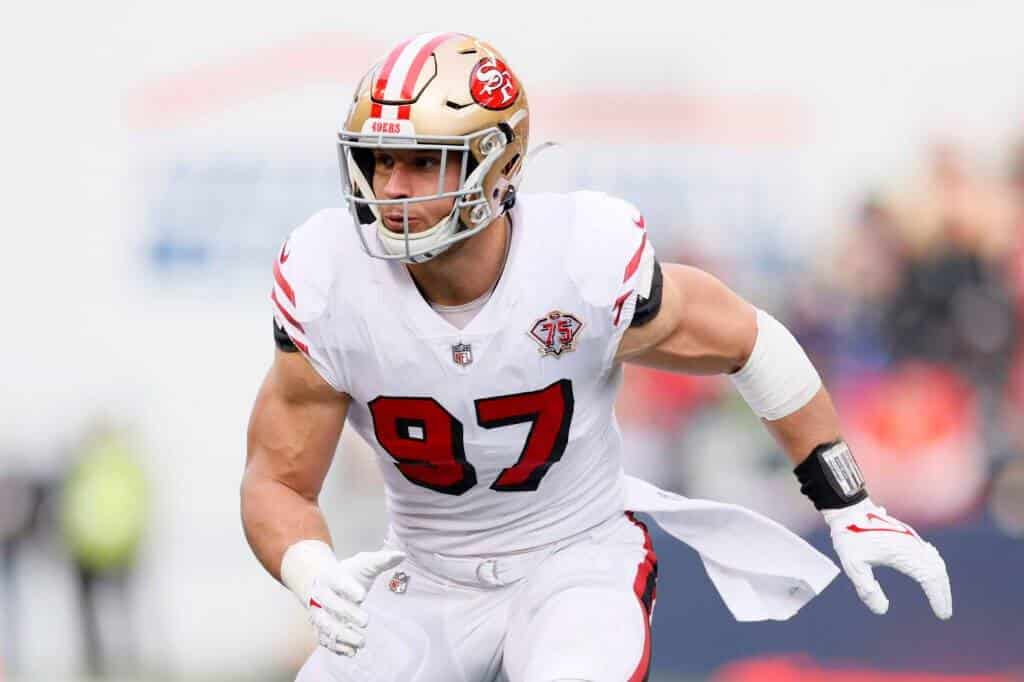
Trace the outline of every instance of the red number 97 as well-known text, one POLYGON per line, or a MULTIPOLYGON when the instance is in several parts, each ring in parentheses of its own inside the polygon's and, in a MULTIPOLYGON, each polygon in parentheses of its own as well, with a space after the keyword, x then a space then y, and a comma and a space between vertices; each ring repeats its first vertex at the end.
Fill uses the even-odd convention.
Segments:
MULTIPOLYGON (((376 437, 381 446, 395 459, 397 468, 412 483, 446 494, 461 495, 478 483, 475 470, 464 454, 463 424, 433 398, 397 397, 380 396, 369 403, 376 437)), ((531 428, 517 462, 502 471, 490 487, 497 491, 535 491, 552 464, 561 458, 567 445, 574 404, 571 381, 565 378, 537 391, 475 400, 477 422, 488 429, 529 422, 531 428)))

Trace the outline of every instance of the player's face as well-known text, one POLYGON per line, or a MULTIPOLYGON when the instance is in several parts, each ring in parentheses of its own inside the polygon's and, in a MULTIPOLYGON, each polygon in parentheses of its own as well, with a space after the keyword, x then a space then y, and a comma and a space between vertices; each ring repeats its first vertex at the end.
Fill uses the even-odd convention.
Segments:
MULTIPOLYGON (((420 197, 437 194, 439 177, 441 170, 441 151, 388 150, 377 150, 374 154, 374 173, 372 183, 374 194, 379 199, 396 199, 420 197)), ((409 231, 413 233, 429 229, 451 212, 455 198, 449 197, 431 201, 408 204, 409 231)), ((461 155, 449 154, 445 166, 442 187, 444 192, 451 192, 458 189, 461 166, 461 155)), ((403 205, 398 205, 381 206, 381 218, 386 228, 394 232, 403 232, 403 205)))

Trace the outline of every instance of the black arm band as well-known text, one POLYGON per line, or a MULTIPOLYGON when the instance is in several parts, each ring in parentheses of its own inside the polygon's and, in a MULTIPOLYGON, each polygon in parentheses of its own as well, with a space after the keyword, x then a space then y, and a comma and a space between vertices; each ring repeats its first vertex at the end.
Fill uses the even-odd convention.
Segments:
POLYGON ((298 352, 298 349, 285 330, 278 324, 276 318, 273 325, 274 331, 274 340, 277 348, 284 352, 292 353, 293 352, 298 352))
POLYGON ((816 446, 804 461, 793 470, 801 485, 801 492, 811 499, 817 509, 836 509, 850 506, 867 498, 867 493, 863 476, 846 443, 842 439, 816 446))
POLYGON ((662 298, 663 278, 660 263, 655 259, 649 296, 645 298, 638 295, 630 327, 643 326, 656 316, 661 306, 662 298))

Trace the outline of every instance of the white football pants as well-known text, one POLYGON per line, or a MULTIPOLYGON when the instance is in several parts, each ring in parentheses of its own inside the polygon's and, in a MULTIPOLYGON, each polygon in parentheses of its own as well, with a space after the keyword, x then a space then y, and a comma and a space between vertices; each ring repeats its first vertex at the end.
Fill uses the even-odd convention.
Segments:
POLYGON ((638 682, 646 680, 650 661, 650 619, 655 597, 657 562, 646 528, 629 514, 624 513, 572 538, 529 552, 491 557, 458 558, 419 554, 391 539, 388 544, 408 552, 408 558, 394 570, 379 576, 363 605, 369 613, 365 647, 353 657, 338 656, 321 647, 308 658, 295 682, 551 682, 557 680, 585 680, 591 682, 638 682))

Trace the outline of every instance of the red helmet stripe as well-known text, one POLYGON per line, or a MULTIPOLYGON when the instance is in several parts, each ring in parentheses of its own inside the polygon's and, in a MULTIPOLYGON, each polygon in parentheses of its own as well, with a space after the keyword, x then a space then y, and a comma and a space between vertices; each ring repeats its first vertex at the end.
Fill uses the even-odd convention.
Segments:
MULTIPOLYGON (((409 38, 397 45, 389 54, 383 65, 377 74, 373 89, 373 100, 379 100, 384 99, 384 93, 392 70, 399 57, 404 49, 413 38, 409 38)), ((376 101, 373 101, 371 109, 371 117, 378 118, 381 116, 381 104, 376 101)))
MULTIPOLYGON (((442 33, 429 41, 420 49, 406 73, 401 92, 401 100, 410 100, 413 96, 413 90, 426 61, 438 46, 453 37, 459 35, 455 33, 442 33)), ((411 111, 410 105, 403 105, 398 108, 398 119, 409 119, 411 111)))

